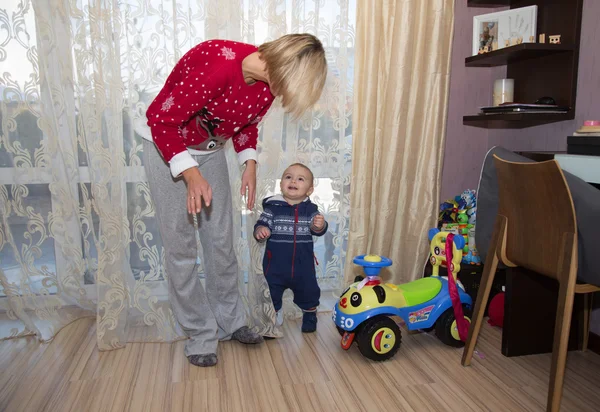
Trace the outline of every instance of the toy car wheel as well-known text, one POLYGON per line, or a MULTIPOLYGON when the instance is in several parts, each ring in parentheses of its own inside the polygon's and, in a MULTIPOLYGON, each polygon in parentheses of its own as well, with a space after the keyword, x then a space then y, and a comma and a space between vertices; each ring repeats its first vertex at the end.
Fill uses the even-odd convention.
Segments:
MULTIPOLYGON (((451 307, 443 313, 438 319, 435 325, 435 335, 445 344, 452 347, 463 347, 466 343, 461 341, 458 332, 458 330, 453 308, 451 307)), ((470 325, 472 315, 472 311, 463 304, 463 314, 470 325)))
POLYGON ((381 361, 386 360, 394 356, 399 349, 401 344, 401 331, 395 322, 390 318, 386 316, 381 316, 366 321, 358 334, 356 338, 359 349, 362 355, 374 361, 381 361))

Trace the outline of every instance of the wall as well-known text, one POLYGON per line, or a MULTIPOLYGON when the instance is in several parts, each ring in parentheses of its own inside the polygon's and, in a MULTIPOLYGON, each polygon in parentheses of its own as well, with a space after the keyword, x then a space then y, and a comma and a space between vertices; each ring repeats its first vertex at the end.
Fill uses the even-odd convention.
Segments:
MULTIPOLYGON (((473 16, 503 9, 471 8, 466 6, 466 0, 457 0, 455 4, 455 20, 448 117, 441 194, 443 200, 460 193, 465 189, 476 189, 482 162, 487 151, 493 146, 500 145, 512 150, 551 151, 566 151, 566 137, 580 126, 586 119, 600 119, 600 47, 597 42, 600 37, 600 26, 596 23, 600 15, 600 0, 584 0, 581 37, 576 110, 576 120, 555 123, 523 129, 485 129, 462 125, 462 115, 477 113, 479 106, 491 103, 492 84, 495 79, 505 77, 505 68, 465 68, 464 58, 471 55, 472 27, 473 16)), ((600 336, 600 295, 595 300, 597 309, 592 313, 592 331, 600 336)))
POLYGON ((505 76, 506 67, 490 68, 465 68, 465 58, 472 55, 472 38, 473 16, 494 12, 502 9, 466 7, 466 0, 456 0, 455 7, 454 38, 453 37, 449 103, 441 194, 442 201, 461 193, 466 189, 477 189, 482 161, 488 149, 488 129, 462 125, 462 115, 476 114, 481 106, 491 104, 493 80, 505 76))

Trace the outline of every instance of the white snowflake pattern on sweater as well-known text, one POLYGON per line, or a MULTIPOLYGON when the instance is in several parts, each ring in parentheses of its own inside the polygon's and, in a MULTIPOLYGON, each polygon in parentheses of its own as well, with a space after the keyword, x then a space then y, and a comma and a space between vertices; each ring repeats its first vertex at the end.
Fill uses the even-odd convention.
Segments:
MULTIPOLYGON (((224 40, 222 41, 202 42, 190 50, 175 66, 163 88, 146 111, 147 123, 151 130, 154 142, 168 164, 178 154, 187 152, 191 146, 208 145, 212 136, 218 132, 226 140, 232 138, 234 148, 242 163, 257 156, 258 125, 252 122, 260 116, 264 117, 274 98, 266 84, 251 88, 246 87, 237 59, 249 55, 257 50, 257 46, 224 40)), ((178 171, 176 158, 173 170, 178 171)))
POLYGON ((247 143, 249 139, 249 137, 247 134, 241 133, 237 139, 236 140, 237 144, 241 146, 247 143))
POLYGON ((168 111, 174 104, 174 98, 173 96, 169 96, 163 103, 161 109, 163 111, 168 111))
POLYGON ((222 53, 226 60, 231 60, 235 59, 236 53, 230 48, 228 48, 224 46, 221 50, 222 53))

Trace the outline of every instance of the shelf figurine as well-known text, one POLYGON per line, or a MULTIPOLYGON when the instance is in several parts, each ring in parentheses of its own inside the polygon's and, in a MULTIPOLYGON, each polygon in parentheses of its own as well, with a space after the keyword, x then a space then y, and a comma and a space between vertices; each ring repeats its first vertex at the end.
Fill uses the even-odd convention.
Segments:
POLYGON ((535 43, 535 36, 530 36, 529 41, 531 43, 535 43))
POLYGON ((545 43, 546 41, 546 37, 545 33, 543 33, 539 35, 539 43, 545 43))
POLYGON ((552 44, 561 44, 561 35, 553 35, 549 36, 549 43, 552 44))

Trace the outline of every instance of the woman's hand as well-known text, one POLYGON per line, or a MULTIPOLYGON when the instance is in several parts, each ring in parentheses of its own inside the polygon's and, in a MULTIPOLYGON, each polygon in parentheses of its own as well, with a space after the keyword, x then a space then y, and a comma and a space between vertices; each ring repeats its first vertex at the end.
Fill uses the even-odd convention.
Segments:
POLYGON ((246 163, 246 167, 242 175, 241 191, 240 192, 242 196, 247 195, 247 207, 250 211, 253 209, 255 200, 256 182, 256 162, 253 160, 248 160, 246 163))
POLYGON ((200 213, 202 205, 202 198, 208 208, 210 205, 212 198, 212 190, 208 182, 204 179, 199 170, 195 167, 191 167, 182 172, 183 177, 187 185, 188 190, 187 197, 188 195, 187 203, 188 213, 192 214, 195 213, 200 213))

